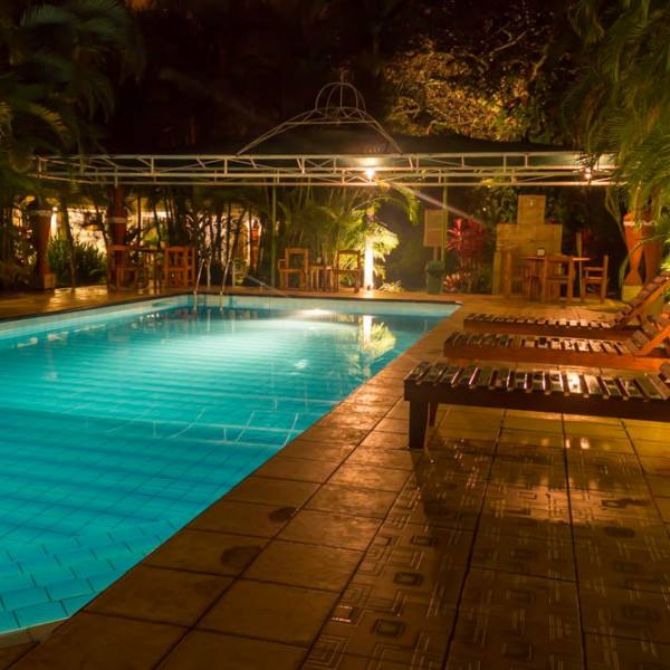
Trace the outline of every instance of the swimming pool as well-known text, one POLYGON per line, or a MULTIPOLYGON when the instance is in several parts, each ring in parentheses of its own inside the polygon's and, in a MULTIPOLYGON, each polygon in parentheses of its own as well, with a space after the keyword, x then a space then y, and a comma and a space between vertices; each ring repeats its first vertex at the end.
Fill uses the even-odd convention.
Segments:
POLYGON ((74 612, 324 414, 454 310, 456 306, 385 301, 322 300, 275 298, 206 296, 195 309, 189 296, 0 323, 0 404, 3 416, 0 436, 0 633, 64 618, 74 612))

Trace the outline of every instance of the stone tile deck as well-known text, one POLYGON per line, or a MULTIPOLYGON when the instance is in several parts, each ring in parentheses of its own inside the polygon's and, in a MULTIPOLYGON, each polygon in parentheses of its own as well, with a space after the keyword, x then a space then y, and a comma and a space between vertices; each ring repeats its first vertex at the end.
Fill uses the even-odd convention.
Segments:
MULTIPOLYGON (((341 670, 540 669, 670 668, 670 450, 667 424, 445 406, 427 451, 411 454, 407 448, 407 406, 402 400, 402 378, 418 359, 438 357, 445 332, 459 324, 465 311, 496 308, 539 312, 546 308, 482 297, 466 298, 466 308, 439 326, 195 520, 36 647, 29 644, 0 651, 0 667, 24 670, 87 668, 149 670, 336 668, 341 670)), ((571 307, 565 313, 580 315, 582 307, 571 307)))

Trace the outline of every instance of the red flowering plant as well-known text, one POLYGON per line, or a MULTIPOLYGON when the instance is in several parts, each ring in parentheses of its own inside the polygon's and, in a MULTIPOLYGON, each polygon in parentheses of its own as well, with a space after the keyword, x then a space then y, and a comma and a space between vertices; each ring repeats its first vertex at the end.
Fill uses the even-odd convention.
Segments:
POLYGON ((443 290, 453 292, 471 292, 481 290, 489 273, 485 265, 487 254, 487 249, 491 242, 490 235, 485 225, 473 219, 456 218, 447 232, 447 239, 446 244, 447 250, 456 262, 456 270, 445 277, 443 290))

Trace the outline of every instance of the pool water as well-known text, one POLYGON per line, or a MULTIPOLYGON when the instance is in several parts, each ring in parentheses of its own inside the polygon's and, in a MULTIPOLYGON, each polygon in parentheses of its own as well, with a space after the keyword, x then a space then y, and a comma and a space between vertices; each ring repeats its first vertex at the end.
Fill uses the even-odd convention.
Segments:
POLYGON ((367 380, 454 309, 450 306, 407 307, 401 303, 359 303, 334 301, 233 299, 194 309, 185 297, 112 310, 90 310, 82 314, 3 323, 0 332, 0 404, 3 416, 0 435, 0 633, 63 618, 73 613, 367 380))

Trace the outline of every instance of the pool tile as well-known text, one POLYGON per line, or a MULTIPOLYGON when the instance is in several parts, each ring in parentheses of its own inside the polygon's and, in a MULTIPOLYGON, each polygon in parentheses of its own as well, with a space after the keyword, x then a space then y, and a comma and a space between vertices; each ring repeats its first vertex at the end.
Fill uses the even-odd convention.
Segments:
POLYGON ((396 450, 368 449, 358 448, 347 459, 346 464, 367 465, 378 467, 410 471, 415 469, 418 463, 422 461, 425 457, 423 453, 412 453, 408 450, 396 450))
POLYGON ((49 639, 47 644, 39 645, 30 654, 18 661, 11 670, 71 670, 75 668, 91 667, 97 670, 116 670, 128 663, 128 652, 132 649, 132 670, 151 670, 184 634, 185 629, 176 626, 105 616, 83 612, 75 618, 59 627, 49 639))
POLYGON ((84 608, 84 606, 90 602, 91 596, 80 595, 82 596, 75 596, 63 599, 61 603, 66 612, 69 617, 73 615, 80 610, 84 608))
POLYGON ((648 668, 652 670, 670 670, 670 646, 647 640, 638 640, 622 638, 608 635, 599 635, 587 634, 585 637, 586 657, 590 670, 609 670, 613 668, 648 668))
POLYGON ((661 594, 635 590, 606 587, 591 588, 584 583, 580 588, 580 599, 582 607, 583 626, 584 632, 609 635, 640 640, 646 640, 666 644, 670 643, 670 605, 666 594, 661 594))
POLYGON ((213 658, 226 659, 226 670, 286 670, 298 670, 305 653, 304 648, 262 640, 258 640, 194 630, 186 636, 164 662, 159 666, 160 670, 211 670, 213 658))
POLYGON ((13 612, 0 611, 0 633, 5 633, 10 632, 17 629, 18 625, 17 619, 13 612))
POLYGON ((227 578, 145 566, 139 566, 101 594, 87 607, 87 611, 104 614, 126 616, 151 621, 189 626, 193 625, 204 612, 230 584, 231 580, 227 578))
POLYGON ((298 512, 278 535, 279 540, 309 543, 321 546, 328 546, 360 550, 366 550, 380 525, 380 521, 372 518, 352 516, 312 510, 304 510, 298 512))
POLYGON ((376 598, 367 589, 349 589, 336 607, 310 653, 310 663, 305 667, 318 667, 315 661, 328 659, 328 667, 340 667, 344 653, 368 659, 373 666, 378 660, 387 659, 404 667, 411 667, 419 658, 424 668, 439 668, 443 661, 455 615, 453 609, 439 605, 428 607, 409 598, 403 599, 376 598))
POLYGON ((317 483, 322 483, 327 480, 340 464, 339 461, 331 461, 283 457, 270 460, 254 472, 254 476, 259 477, 267 477, 317 483))
POLYGON ((255 558, 266 544, 266 540, 247 536, 186 529, 179 532, 144 560, 144 565, 222 575, 235 576, 241 573, 255 558))
POLYGON ((396 449, 408 449, 408 437, 403 433, 393 433, 377 430, 372 432, 362 441, 361 446, 365 448, 396 449))
POLYGON ((290 481, 254 476, 250 476, 229 492, 228 499, 243 502, 270 504, 281 506, 289 506, 298 507, 305 503, 310 496, 317 490, 318 486, 314 483, 290 481))
POLYGON ((66 612, 63 606, 57 602, 45 602, 15 609, 14 612, 20 627, 29 627, 45 623, 49 623, 66 617, 66 612))
POLYGON ((2 601, 6 610, 15 610, 19 608, 49 602, 49 596, 46 590, 42 587, 30 587, 2 593, 2 601))
MULTIPOLYGON (((23 641, 3 647, 0 647, 0 668, 7 669, 17 660, 24 655, 35 646, 36 642, 23 641)), ((0 624, 0 631, 4 630, 0 624)))
POLYGON ((347 549, 318 546, 274 540, 262 552, 244 574, 247 579, 266 581, 310 588, 316 588, 328 591, 337 591, 343 588, 363 556, 362 552, 347 549))
POLYGON ((326 484, 319 489, 306 505, 306 509, 311 509, 330 512, 381 519, 385 518, 396 498, 396 494, 392 492, 326 484))
POLYGON ((502 613, 494 614, 488 611, 473 611, 459 617, 446 666, 447 670, 464 670, 475 667, 511 670, 522 667, 537 670, 544 668, 560 668, 564 670, 584 670, 578 619, 565 614, 532 618, 525 617, 511 607, 507 615, 502 613))
POLYGON ((212 608, 198 625, 200 628, 247 637, 275 641, 297 646, 309 647, 326 620, 336 600, 336 594, 297 587, 244 580, 238 580, 212 608))
POLYGON ((120 571, 111 567, 107 572, 101 573, 89 578, 85 581, 91 585, 91 587, 96 593, 101 591, 106 588, 121 576, 124 571, 120 571))
POLYGON ((405 484, 408 478, 408 471, 391 469, 373 466, 355 464, 351 464, 348 460, 340 467, 334 475, 330 478, 329 482, 334 485, 352 486, 394 492, 400 491, 405 484))
POLYGON ((77 596, 88 596, 89 599, 95 593, 88 581, 80 579, 72 579, 58 582, 54 582, 47 587, 48 594, 51 600, 62 600, 77 596))
POLYGON ((313 442, 297 438, 277 453, 275 460, 281 460, 285 458, 295 459, 318 460, 322 460, 340 463, 352 452, 353 446, 327 446, 318 442, 313 442))

